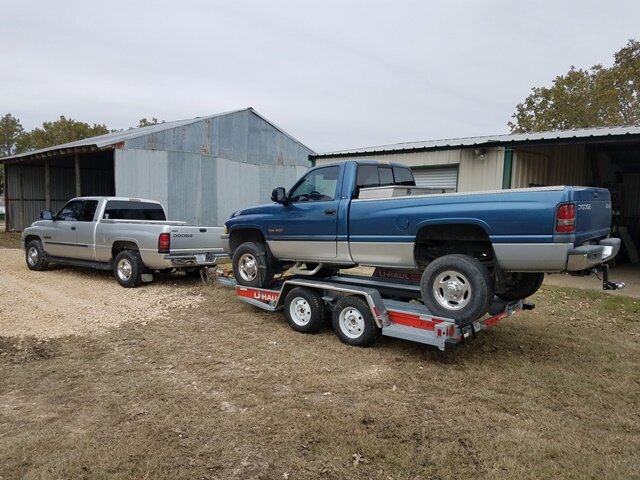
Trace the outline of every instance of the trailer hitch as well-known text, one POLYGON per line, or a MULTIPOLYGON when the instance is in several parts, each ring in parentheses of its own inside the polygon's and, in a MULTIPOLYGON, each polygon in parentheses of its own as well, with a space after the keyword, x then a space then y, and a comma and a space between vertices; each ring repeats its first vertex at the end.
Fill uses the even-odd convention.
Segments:
POLYGON ((602 264, 600 267, 603 274, 602 280, 603 284, 603 290, 616 290, 621 289, 625 287, 625 282, 614 282, 609 280, 609 264, 602 264))

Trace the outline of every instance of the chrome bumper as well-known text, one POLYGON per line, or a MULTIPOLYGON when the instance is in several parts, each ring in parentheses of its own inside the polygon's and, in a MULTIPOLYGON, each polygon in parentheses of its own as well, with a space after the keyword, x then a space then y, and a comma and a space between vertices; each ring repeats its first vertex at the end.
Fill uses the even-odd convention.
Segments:
POLYGON ((226 253, 208 252, 206 254, 174 255, 166 255, 164 258, 165 267, 170 268, 191 267, 210 266, 222 263, 229 262, 229 257, 226 253))
POLYGON ((621 243, 620 238, 609 238, 600 241, 598 245, 585 245, 573 248, 569 252, 567 267, 568 272, 587 270, 596 266, 602 264, 615 257, 619 251, 621 243))

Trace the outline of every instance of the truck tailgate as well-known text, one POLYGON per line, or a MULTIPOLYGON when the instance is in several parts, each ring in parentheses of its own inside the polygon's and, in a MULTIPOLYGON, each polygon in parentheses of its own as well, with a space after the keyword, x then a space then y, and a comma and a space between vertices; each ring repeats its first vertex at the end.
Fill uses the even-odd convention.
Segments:
POLYGON ((180 226, 171 228, 170 232, 171 236, 170 250, 171 254, 190 254, 210 252, 223 252, 221 236, 223 232, 223 227, 180 226))
POLYGON ((611 219, 611 200, 609 191, 603 188, 583 187, 574 187, 574 199, 576 206, 576 243, 581 243, 590 239, 606 237, 610 233, 611 219))

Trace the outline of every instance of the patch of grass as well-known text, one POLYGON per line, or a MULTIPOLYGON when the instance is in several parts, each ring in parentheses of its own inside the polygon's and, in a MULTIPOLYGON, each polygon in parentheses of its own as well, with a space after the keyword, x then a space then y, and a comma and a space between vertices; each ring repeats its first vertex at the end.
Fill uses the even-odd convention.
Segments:
POLYGON ((626 315, 634 304, 601 294, 583 295, 583 291, 545 287, 534 298, 537 308, 502 321, 462 347, 447 352, 384 337, 368 350, 343 345, 329 328, 315 335, 301 335, 288 327, 282 313, 266 313, 239 302, 230 288, 194 286, 184 294, 206 294, 204 305, 196 311, 175 311, 146 325, 128 324, 101 337, 67 337, 51 341, 5 338, 0 342, 0 477, 9 478, 343 479, 444 479, 637 478, 640 439, 639 326, 611 320, 626 315))

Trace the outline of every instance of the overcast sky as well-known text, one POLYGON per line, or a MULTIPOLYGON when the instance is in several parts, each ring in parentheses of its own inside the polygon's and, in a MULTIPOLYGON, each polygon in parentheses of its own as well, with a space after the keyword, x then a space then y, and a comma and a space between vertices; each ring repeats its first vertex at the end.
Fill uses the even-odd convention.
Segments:
POLYGON ((322 152, 392 143, 508 133, 507 124, 517 104, 526 98, 533 86, 547 86, 570 67, 587 68, 599 63, 610 66, 614 55, 631 38, 640 39, 640 1, 617 0, 355 1, 242 1, 179 1, 0 0, 0 115, 11 112, 29 130, 61 115, 90 123, 103 123, 113 130, 137 125, 141 117, 170 121, 251 107, 315 151, 322 152))

